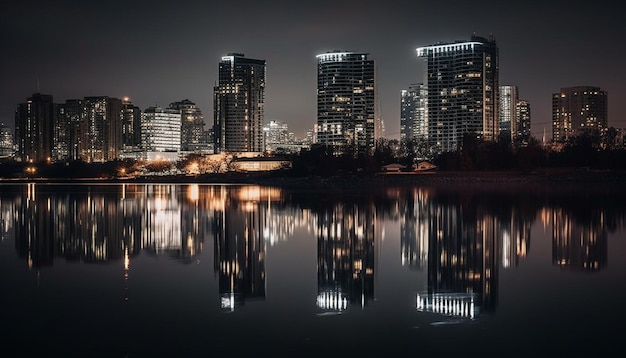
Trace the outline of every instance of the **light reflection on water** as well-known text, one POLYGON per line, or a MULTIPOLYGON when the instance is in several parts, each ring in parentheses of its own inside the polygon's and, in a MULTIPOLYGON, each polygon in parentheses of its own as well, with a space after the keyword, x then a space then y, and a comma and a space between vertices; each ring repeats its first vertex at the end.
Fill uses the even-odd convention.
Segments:
POLYGON ((108 356, 139 356, 157 351, 196 354, 220 353, 237 344, 240 350, 268 353, 306 351, 372 354, 414 351, 410 349, 416 340, 423 351, 444 353, 453 351, 507 352, 509 344, 525 342, 517 351, 579 352, 573 346, 583 337, 595 345, 594 353, 608 350, 617 334, 602 324, 625 318, 626 314, 592 307, 598 302, 619 304, 625 299, 626 209, 623 192, 540 188, 510 189, 454 187, 398 187, 339 192, 303 191, 249 185, 149 184, 76 185, 0 185, 1 264, 2 272, 2 335, 10 342, 29 331, 42 353, 56 350, 58 340, 67 335, 51 329, 59 319, 69 325, 74 348, 108 356), (595 332, 572 331, 572 323, 582 326, 596 325, 595 332), (428 331, 450 325, 463 331, 428 331), (109 342, 105 347, 97 343, 101 338, 109 342), (469 327, 458 324, 466 321, 475 322, 469 327), (445 344, 453 338, 461 345, 445 344), (151 332, 151 339, 143 338, 146 331, 151 332), (549 330, 554 341, 545 340, 549 330))

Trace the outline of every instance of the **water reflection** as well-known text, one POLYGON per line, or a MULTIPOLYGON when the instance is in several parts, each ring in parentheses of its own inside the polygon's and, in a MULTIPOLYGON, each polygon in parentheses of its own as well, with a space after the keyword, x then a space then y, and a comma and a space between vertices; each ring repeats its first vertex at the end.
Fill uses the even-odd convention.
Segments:
POLYGON ((215 274, 218 278, 220 308, 232 312, 249 300, 264 300, 267 294, 266 259, 267 248, 288 241, 296 230, 306 230, 317 238, 317 308, 324 312, 338 313, 353 307, 363 309, 376 297, 378 256, 385 237, 382 221, 391 221, 399 225, 401 251, 397 257, 408 270, 426 271, 426 289, 416 295, 416 310, 466 319, 475 319, 479 314, 495 312, 498 305, 498 282, 500 270, 516 268, 531 252, 531 226, 538 219, 552 234, 552 264, 570 271, 599 272, 608 266, 609 233, 624 229, 625 204, 619 195, 597 192, 575 196, 552 190, 524 190, 522 194, 509 190, 476 190, 428 187, 373 189, 361 192, 332 193, 289 191, 270 187, 250 186, 143 184, 107 185, 3 185, 0 197, 0 227, 3 240, 14 234, 17 255, 31 268, 53 266, 56 259, 86 263, 121 262, 126 278, 134 258, 141 254, 169 257, 183 264, 193 263, 202 250, 213 249, 215 274))
POLYGON ((373 203, 362 205, 351 203, 337 203, 322 209, 317 213, 318 295, 316 302, 319 308, 324 310, 341 311, 347 309, 349 305, 354 304, 364 308, 369 300, 374 298, 375 244, 376 211, 373 203))

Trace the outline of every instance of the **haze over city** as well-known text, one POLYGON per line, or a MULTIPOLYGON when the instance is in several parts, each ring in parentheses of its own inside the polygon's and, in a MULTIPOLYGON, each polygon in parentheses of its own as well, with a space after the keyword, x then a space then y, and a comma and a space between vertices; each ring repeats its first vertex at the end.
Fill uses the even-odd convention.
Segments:
POLYGON ((129 97, 140 109, 155 105, 164 106, 183 99, 194 101, 203 112, 208 129, 213 125, 213 90, 221 57, 230 52, 238 52, 250 57, 267 60, 267 80, 265 102, 265 121, 275 120, 283 122, 300 138, 316 122, 316 54, 334 50, 363 51, 376 61, 380 115, 384 121, 386 138, 400 138, 400 91, 412 83, 425 81, 422 75, 423 63, 417 58, 415 48, 436 43, 470 39, 472 34, 495 37, 499 50, 500 85, 519 86, 519 97, 531 103, 531 127, 534 137, 551 136, 551 95, 564 86, 596 86, 608 92, 608 126, 626 128, 625 73, 623 69, 624 47, 618 44, 625 33, 621 14, 607 1, 561 4, 533 1, 516 4, 482 1, 473 2, 397 1, 321 1, 311 2, 270 1, 208 2, 122 2, 38 1, 24 2, 9 0, 0 5, 0 41, 4 55, 0 59, 2 82, 0 89, 0 122, 13 128, 16 105, 36 92, 53 95, 55 103, 86 96, 129 97))

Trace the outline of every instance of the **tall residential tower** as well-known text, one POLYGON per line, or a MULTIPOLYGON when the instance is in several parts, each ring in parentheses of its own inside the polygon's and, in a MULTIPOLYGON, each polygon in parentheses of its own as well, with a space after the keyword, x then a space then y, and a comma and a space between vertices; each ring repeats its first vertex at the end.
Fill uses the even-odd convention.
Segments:
POLYGON ((460 41, 445 43, 437 43, 429 46, 417 48, 417 56, 426 62, 426 86, 428 90, 428 132, 430 145, 439 153, 457 150, 462 143, 463 136, 468 133, 488 141, 497 140, 499 132, 499 112, 498 108, 499 86, 499 57, 495 39, 472 36, 470 41, 460 41))
POLYGON ((602 90, 598 87, 585 86, 561 88, 559 93, 552 94, 552 116, 553 120, 552 135, 553 142, 564 142, 575 136, 590 132, 597 131, 599 135, 608 128, 608 107, 607 92, 602 90))
POLYGON ((264 134, 263 130, 264 112, 264 96, 266 67, 265 60, 246 58, 243 54, 231 53, 222 58, 219 64, 218 85, 214 87, 214 138, 215 152, 262 152, 264 148, 264 134))
POLYGON ((317 140, 320 144, 333 147, 336 153, 342 153, 348 147, 352 147, 355 152, 365 152, 373 150, 375 144, 376 116, 376 73, 374 60, 368 59, 368 53, 335 51, 317 55, 317 140))
POLYGON ((48 95, 39 93, 35 93, 30 97, 28 97, 26 102, 18 105, 15 114, 15 136, 17 143, 18 155, 21 160, 33 162, 49 160, 52 156, 55 110, 52 95, 48 95))

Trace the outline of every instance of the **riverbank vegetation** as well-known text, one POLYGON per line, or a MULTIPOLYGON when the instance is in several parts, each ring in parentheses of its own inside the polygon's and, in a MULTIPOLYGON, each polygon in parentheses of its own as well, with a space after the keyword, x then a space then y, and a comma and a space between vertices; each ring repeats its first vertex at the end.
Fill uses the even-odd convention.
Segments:
MULTIPOLYGON (((291 178, 354 176, 370 176, 379 174, 384 165, 397 163, 410 173, 419 161, 426 160, 435 165, 439 173, 471 174, 488 173, 522 173, 555 172, 562 170, 589 171, 626 171, 626 151, 623 145, 604 145, 594 136, 581 136, 559 145, 546 146, 532 137, 527 145, 515 148, 503 141, 493 142, 483 141, 467 134, 459 150, 438 155, 424 156, 423 150, 418 156, 414 143, 401 143, 396 140, 380 139, 372 153, 365 153, 349 150, 338 156, 330 147, 314 146, 295 154, 282 154, 282 158, 291 164, 264 176, 291 178)), ((73 179, 80 178, 125 179, 143 177, 236 177, 233 173, 242 173, 231 156, 216 157, 191 154, 176 162, 164 161, 153 161, 149 162, 127 159, 101 163, 88 163, 80 161, 29 163, 7 159, 0 163, 0 178, 58 178, 73 179)))

